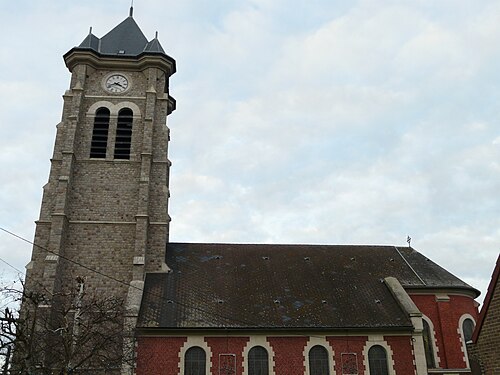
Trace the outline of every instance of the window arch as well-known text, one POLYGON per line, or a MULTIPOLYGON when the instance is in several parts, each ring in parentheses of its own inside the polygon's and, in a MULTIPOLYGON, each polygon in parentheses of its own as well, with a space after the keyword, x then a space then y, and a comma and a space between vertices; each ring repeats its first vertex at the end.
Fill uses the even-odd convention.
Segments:
POLYGON ((459 320, 458 330, 462 344, 462 351, 464 354, 464 358, 466 367, 470 368, 470 363, 467 348, 467 343, 472 340, 472 336, 475 328, 475 321, 473 317, 469 314, 463 314, 459 320))
POLYGON ((185 354, 184 363, 184 375, 206 375, 206 355, 204 350, 200 347, 195 346, 188 349, 185 354))
POLYGON ((424 319, 422 319, 423 325, 423 338, 424 346, 427 368, 436 368, 436 364, 434 350, 433 341, 433 337, 429 323, 424 319))
POLYGON ((94 119, 94 123, 91 143, 90 156, 92 158, 106 158, 106 154, 108 137, 109 124, 110 114, 110 110, 105 107, 99 107, 96 111, 94 119))
POLYGON ((472 340, 472 336, 475 328, 475 324, 473 320, 470 318, 465 318, 462 323, 462 330, 465 344, 472 340))
POLYGON ((268 364, 269 363, 267 350, 261 346, 256 346, 249 350, 248 359, 248 375, 268 375, 269 371, 268 364))
POLYGON ((328 352, 323 346, 319 345, 315 345, 310 349, 308 357, 309 357, 309 375, 329 375, 329 365, 328 352))
POLYGON ((375 345, 370 348, 368 352, 369 368, 370 375, 389 375, 388 371, 387 356, 386 350, 380 345, 375 345))
POLYGON ((130 108, 122 108, 118 113, 118 118, 116 134, 114 154, 114 159, 130 159, 130 154, 132 134, 133 112, 130 108))

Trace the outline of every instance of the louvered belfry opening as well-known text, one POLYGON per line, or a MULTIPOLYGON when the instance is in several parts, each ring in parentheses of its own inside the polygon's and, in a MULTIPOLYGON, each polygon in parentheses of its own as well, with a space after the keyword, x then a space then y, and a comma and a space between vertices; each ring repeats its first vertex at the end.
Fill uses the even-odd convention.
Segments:
POLYGON ((107 146, 109 125, 110 113, 109 109, 104 107, 100 107, 96 112, 94 122, 90 153, 90 158, 106 158, 106 152, 107 146))
POLYGON ((115 159, 130 159, 131 142, 132 136, 133 115, 133 111, 128 108, 124 108, 119 111, 118 117, 116 137, 115 143, 114 156, 115 159))

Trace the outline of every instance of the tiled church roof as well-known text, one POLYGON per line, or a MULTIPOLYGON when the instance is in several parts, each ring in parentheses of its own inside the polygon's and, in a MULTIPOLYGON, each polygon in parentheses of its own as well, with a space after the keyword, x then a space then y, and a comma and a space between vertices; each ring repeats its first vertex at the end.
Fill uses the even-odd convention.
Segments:
POLYGON ((478 294, 474 289, 411 248, 387 246, 274 245, 247 244, 168 243, 166 264, 173 270, 169 273, 147 274, 138 326, 172 329, 198 328, 326 329, 380 329, 408 329, 412 323, 383 281, 385 277, 393 276, 407 289, 421 288, 460 289, 469 293, 478 294))
POLYGON ((74 50, 83 50, 92 51, 102 56, 125 57, 137 57, 146 54, 151 54, 162 55, 173 61, 165 52, 158 39, 157 36, 149 42, 132 16, 132 9, 129 17, 128 17, 101 38, 99 38, 90 32, 78 47, 73 48, 70 52, 74 50))

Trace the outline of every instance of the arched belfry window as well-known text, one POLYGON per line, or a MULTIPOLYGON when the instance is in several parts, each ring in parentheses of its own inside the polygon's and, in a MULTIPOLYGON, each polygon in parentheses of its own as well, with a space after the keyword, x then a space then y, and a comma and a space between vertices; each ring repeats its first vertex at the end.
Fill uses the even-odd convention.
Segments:
POLYGON ((206 375, 206 355, 204 350, 200 347, 192 347, 187 350, 185 354, 184 365, 184 375, 206 375))
POLYGON ((310 349, 309 354, 309 375, 329 375, 329 367, 328 352, 324 347, 320 345, 316 345, 310 349))
POLYGON ((266 349, 261 346, 255 346, 249 351, 248 358, 248 375, 268 375, 269 371, 268 360, 268 354, 266 349))
POLYGON ((423 338, 425 354, 427 366, 427 368, 436 368, 435 357, 434 352, 433 341, 433 337, 430 326, 429 326, 428 322, 424 319, 423 320, 423 338))
POLYGON ((110 112, 108 108, 102 107, 97 109, 94 120, 94 124, 91 143, 90 156, 92 158, 106 158, 106 153, 108 137, 109 122, 110 116, 110 112))
POLYGON ((368 352, 369 366, 370 375, 388 375, 387 355, 386 351, 381 345, 375 345, 370 348, 368 352))
POLYGON ((133 112, 130 108, 124 108, 119 111, 118 116, 117 129, 116 134, 114 154, 114 159, 130 159, 131 142, 132 136, 133 112))

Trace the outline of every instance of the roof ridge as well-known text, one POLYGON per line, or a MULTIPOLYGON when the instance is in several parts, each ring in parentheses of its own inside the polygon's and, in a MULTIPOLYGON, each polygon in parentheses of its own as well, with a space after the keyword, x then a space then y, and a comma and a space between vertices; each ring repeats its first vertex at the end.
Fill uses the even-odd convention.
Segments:
POLYGON ((248 246, 276 246, 283 247, 296 246, 319 247, 362 247, 385 248, 394 248, 396 245, 386 244, 335 244, 317 243, 313 244, 307 243, 261 243, 239 242, 184 242, 169 242, 166 244, 179 244, 202 245, 210 245, 233 246, 245 245, 248 246))
POLYGON ((400 256, 412 271, 423 284, 423 285, 427 285, 426 283, 420 276, 413 267, 412 267, 408 261, 402 254, 396 246, 394 246, 394 248, 400 256))

